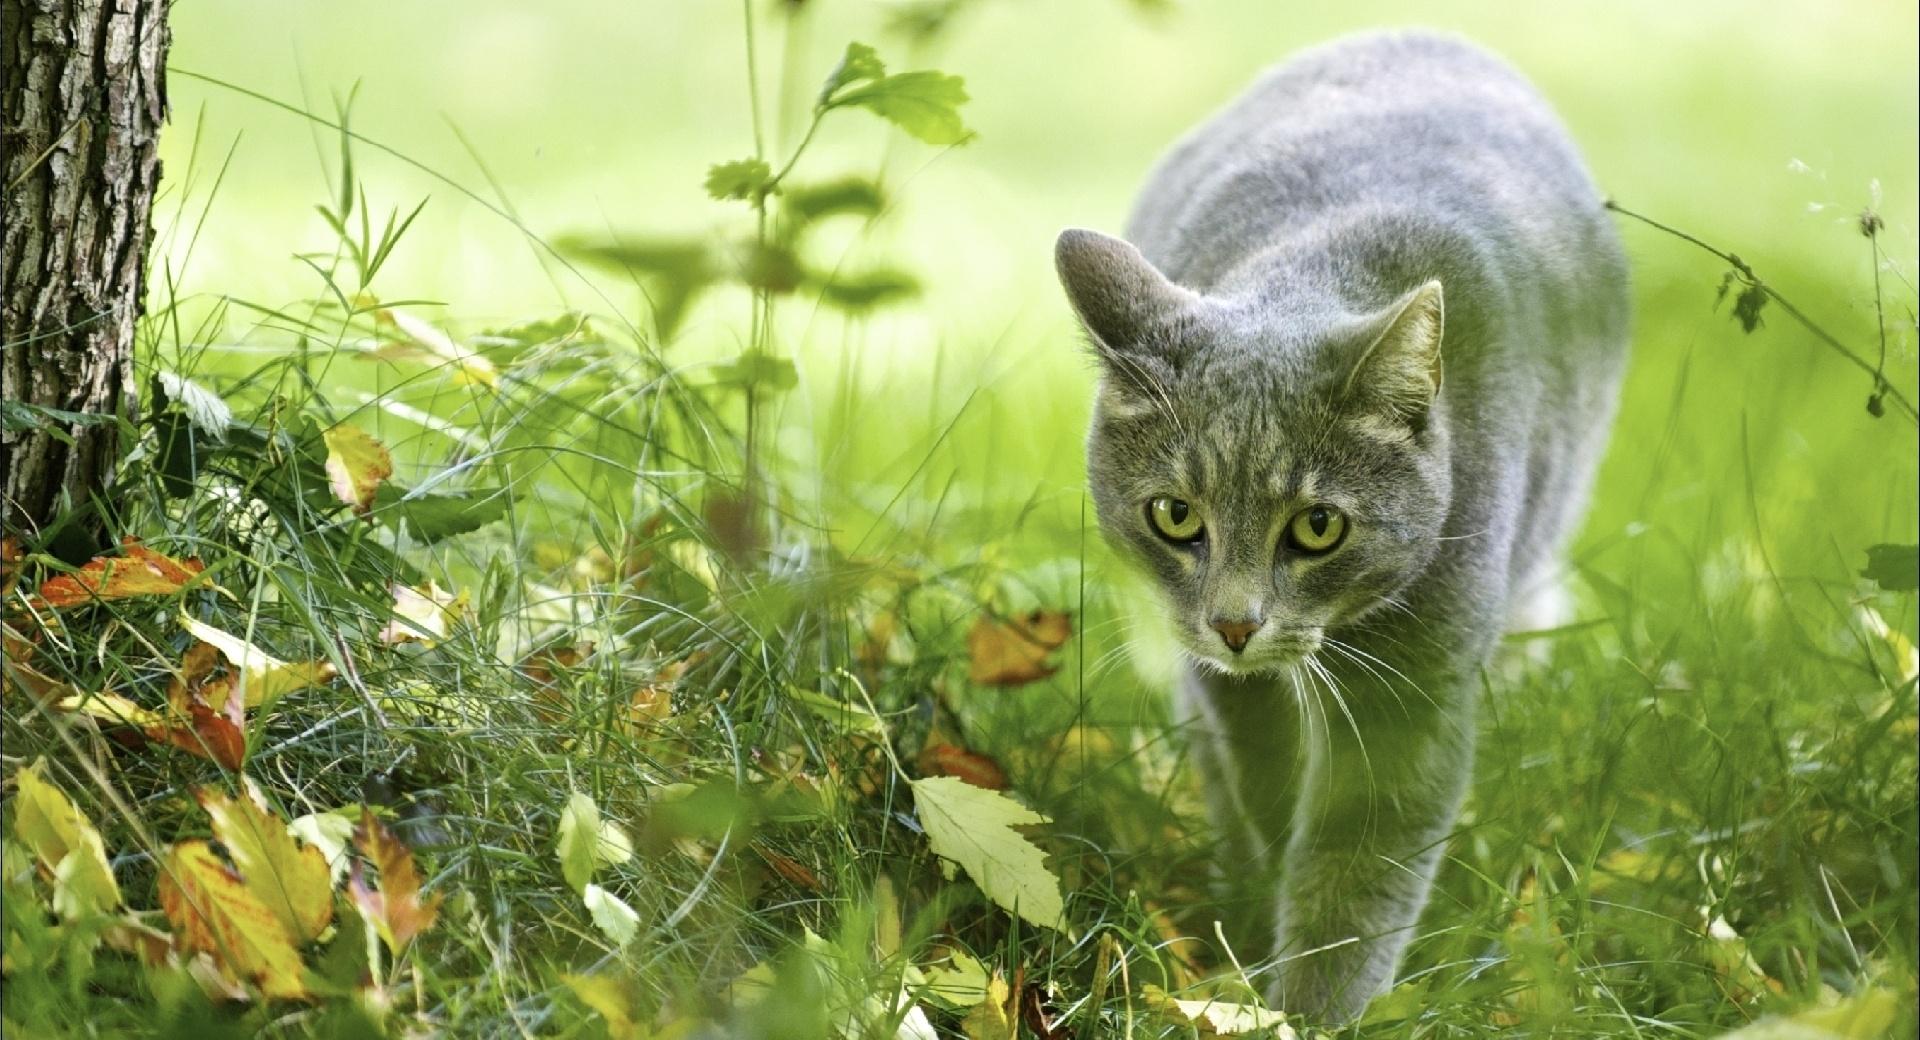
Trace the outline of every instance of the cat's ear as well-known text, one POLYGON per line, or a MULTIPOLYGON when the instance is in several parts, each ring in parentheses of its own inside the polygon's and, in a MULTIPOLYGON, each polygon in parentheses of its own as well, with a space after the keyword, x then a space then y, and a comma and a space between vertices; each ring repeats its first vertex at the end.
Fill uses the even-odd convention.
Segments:
POLYGON ((1423 420, 1441 386, 1443 363, 1444 302, 1441 282, 1432 279, 1386 309, 1374 327, 1379 330, 1350 370, 1343 391, 1343 397, 1369 402, 1402 419, 1418 424, 1423 420))
POLYGON ((1141 359, 1141 355, 1164 351, 1173 322, 1200 302, 1199 295, 1170 281, 1132 245, 1120 239, 1086 229, 1070 228, 1060 233, 1055 247, 1057 271, 1069 302, 1102 356, 1110 362, 1141 359))

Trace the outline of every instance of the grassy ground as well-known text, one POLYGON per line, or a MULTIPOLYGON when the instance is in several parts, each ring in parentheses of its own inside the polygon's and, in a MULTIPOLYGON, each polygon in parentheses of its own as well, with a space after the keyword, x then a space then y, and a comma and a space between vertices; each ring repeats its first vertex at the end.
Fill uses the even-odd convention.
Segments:
MULTIPOLYGON (((283 818, 377 804, 443 899, 437 919, 403 955, 364 954, 352 916, 303 956, 337 996, 213 1005, 185 974, 87 943, 88 920, 48 927, 51 892, 9 831, 5 1013, 8 1034, 429 1032, 469 1035, 896 1036, 911 1004, 943 1035, 1008 1036, 966 984, 928 993, 925 973, 977 960, 1006 979, 1024 1035, 1193 1035, 1147 988, 1242 1001, 1258 955, 1214 940, 1210 847, 1162 693, 1166 654, 1134 587, 1091 530, 1077 454, 1089 380, 1046 274, 1049 235, 1066 222, 1113 228, 1152 153, 1280 52, 1355 24, 1252 4, 1170 13, 1064 3, 970 7, 945 34, 915 42, 861 8, 756 14, 754 100, 738 12, 724 5, 662 5, 642 21, 587 7, 539 16, 500 6, 274 10, 217 3, 181 8, 162 254, 139 365, 211 389, 234 416, 193 418, 190 390, 150 390, 113 503, 112 530, 208 568, 186 591, 50 610, 29 593, 72 566, 32 543, 9 598, 10 656, 82 700, 109 692, 157 709, 191 645, 181 613, 339 674, 247 710, 245 773, 283 818), (794 254, 829 282, 896 269, 920 285, 911 300, 851 311, 728 258, 779 256, 788 201, 758 226, 748 203, 704 199, 706 163, 793 150, 818 82, 853 38, 873 41, 897 69, 934 64, 967 77, 973 144, 933 149, 854 111, 831 113, 791 184, 875 178, 885 199, 818 221, 794 254), (1066 891, 1065 930, 1033 926, 938 868, 915 778, 987 768, 983 755, 1049 823, 1026 829, 1066 891), (981 683, 973 630, 1035 611, 1067 611, 1075 633, 1030 683, 981 683), (572 792, 587 793, 634 851, 592 875, 633 917, 598 921, 556 851, 572 792), (325 431, 348 423, 380 440, 396 467, 364 520, 328 492, 325 431), (629 278, 661 243, 719 244, 716 284, 664 340, 648 304, 702 259, 629 278), (434 583, 465 598, 433 645, 382 638, 399 587, 434 583), (382 309, 445 327, 487 362, 448 358, 382 309), (345 167, 330 93, 363 75, 345 167), (381 225, 433 196, 380 266, 381 225), (297 37, 298 64, 253 40, 297 37)), ((1861 579, 1868 546, 1916 540, 1914 425, 1864 409, 1874 385, 1772 303, 1749 336, 1713 300, 1725 263, 1641 225, 1621 224, 1636 270, 1639 336, 1611 452, 1568 570, 1580 622, 1522 638, 1490 677, 1474 791, 1398 989, 1353 1036, 1713 1036, 1771 1014, 1858 1013, 1856 1035, 1912 1035, 1916 969, 1915 599, 1861 579)), ((1876 253, 1892 385, 1914 391, 1915 14, 1874 5, 1553 10, 1465 3, 1432 15, 1509 53, 1561 105, 1614 196, 1732 250, 1851 349, 1877 359, 1876 253), (1871 246, 1856 221, 1870 204, 1888 223, 1871 246)), ((6 771, 35 759, 98 827, 128 907, 157 908, 166 848, 210 833, 194 788, 232 789, 235 773, 27 688, 8 672, 6 771)))

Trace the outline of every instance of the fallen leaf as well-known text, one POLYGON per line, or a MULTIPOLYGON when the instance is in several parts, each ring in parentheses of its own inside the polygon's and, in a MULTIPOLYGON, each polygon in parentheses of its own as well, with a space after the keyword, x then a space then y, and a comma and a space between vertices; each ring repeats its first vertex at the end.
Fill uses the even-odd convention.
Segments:
POLYGON ((924 994, 951 1008, 972 1008, 988 998, 992 977, 984 964, 964 951, 951 950, 947 964, 926 968, 924 994))
POLYGON ((121 905, 121 895, 104 850, 102 838, 87 818, 59 788, 41 775, 44 760, 37 760, 15 773, 13 835, 32 853, 44 875, 54 881, 53 908, 64 918, 73 919, 111 910, 121 905))
POLYGON ((145 922, 138 913, 126 913, 102 931, 102 941, 109 948, 136 956, 145 967, 154 968, 166 966, 175 952, 172 935, 145 922))
POLYGON ((432 580, 421 586, 392 586, 393 618, 381 629, 378 639, 391 646, 412 640, 430 648, 448 635, 451 625, 466 612, 469 597, 465 591, 455 594, 439 588, 432 580))
POLYGON ((323 432, 327 455, 324 466, 333 496, 361 516, 367 513, 381 484, 393 475, 394 467, 390 453, 382 443, 354 425, 342 422, 323 432))
POLYGON ((1273 1040, 1295 1040, 1297 1034, 1286 1022, 1285 1014, 1256 1006, 1213 999, 1205 1000, 1187 1000, 1174 998, 1158 987, 1148 983, 1142 990, 1142 996, 1149 1007, 1179 1024, 1192 1027, 1202 1037, 1236 1037, 1258 1033, 1273 1040))
POLYGON ((946 743, 929 743, 920 753, 917 764, 923 774, 958 778, 976 787, 999 791, 1006 790, 1010 785, 1004 770, 994 759, 984 754, 946 743))
POLYGON ((182 949, 210 954, 216 964, 252 981, 267 997, 306 998, 302 961, 279 917, 259 901, 237 872, 220 860, 206 841, 193 840, 177 844, 168 852, 159 881, 160 902, 182 949))
POLYGON ((349 864, 348 851, 355 827, 353 820, 341 812, 330 811, 306 814, 295 818, 288 825, 289 832, 319 851, 328 865, 330 882, 336 883, 346 874, 349 864))
POLYGON ((561 976, 561 980, 581 1002, 600 1015, 605 1024, 610 1040, 641 1040, 649 1035, 635 1018, 630 998, 631 987, 604 975, 579 975, 567 974, 561 976))
POLYGON ((1064 612, 1036 610, 1023 616, 1003 621, 984 616, 977 619, 967 635, 971 681, 984 685, 1013 686, 1040 681, 1054 674, 1058 667, 1048 661, 1049 655, 1069 639, 1072 632, 1071 616, 1064 612))
MULTIPOLYGON (((241 638, 183 615, 180 620, 189 633, 201 641, 213 645, 235 671, 235 678, 244 707, 256 707, 275 701, 284 694, 322 682, 337 674, 331 662, 319 661, 293 663, 280 660, 241 638)), ((210 707, 217 709, 225 706, 223 697, 218 701, 208 698, 210 707)))
POLYGON ((1011 998, 1008 983, 997 971, 987 984, 985 993, 962 1022, 961 1029, 968 1040, 1017 1040, 1016 1020, 1010 1009, 1011 998))
POLYGON ((612 822, 603 820, 593 799, 585 793, 575 791, 559 818, 556 851, 565 880, 578 892, 583 892, 597 867, 627 862, 632 857, 632 843, 624 831, 612 822))
POLYGON ((1899 1015, 1901 998, 1892 991, 1882 987, 1870 987, 1834 1005, 1811 1008, 1785 1016, 1771 1016, 1719 1036, 1718 1040, 1877 1040, 1888 1036, 1899 1015))
POLYGON ((243 780, 243 794, 236 798, 206 787, 195 790, 196 797, 211 819, 215 837, 222 843, 248 888, 276 915, 297 944, 316 940, 333 918, 332 878, 322 850, 296 840, 287 824, 269 810, 260 792, 250 780, 243 780))
POLYGON ((127 538, 122 541, 122 555, 95 557, 74 573, 53 578, 43 583, 39 591, 39 601, 48 607, 59 608, 135 597, 172 595, 187 587, 205 568, 197 558, 178 560, 145 548, 137 539, 127 538))
POLYGON ((1058 930, 1064 928, 1063 905, 1059 879, 1044 867, 1045 852, 1015 830, 1016 826, 1049 822, 1048 818, 995 791, 980 788, 953 777, 931 777, 912 781, 917 813, 933 851, 943 860, 942 869, 950 879, 955 866, 961 867, 988 898, 1035 925, 1058 930))
POLYGON ((148 737, 210 760, 230 771, 238 772, 244 764, 246 747, 243 725, 239 720, 237 707, 230 715, 217 712, 201 703, 188 704, 184 717, 177 715, 166 716, 158 723, 144 728, 148 737))
POLYGON ((434 923, 442 896, 437 893, 423 899, 420 892, 421 882, 411 851, 379 821, 370 808, 363 807, 361 821, 354 834, 355 847, 380 872, 377 891, 366 883, 361 872, 361 865, 356 859, 350 870, 349 891, 362 914, 373 923, 390 950, 397 954, 434 923))
POLYGON ((769 847, 759 841, 753 841, 751 847, 774 872, 790 882, 809 891, 818 893, 824 890, 824 884, 815 872, 792 858, 769 847))
POLYGON ((583 902, 596 927, 617 946, 624 946, 637 935, 640 916, 627 904, 599 886, 589 882, 582 892, 583 902))
POLYGON ((1701 911, 1706 941, 1705 958, 1735 1001, 1746 1002, 1768 992, 1779 994, 1784 992, 1783 984, 1767 975, 1752 954, 1745 940, 1724 917, 1714 913, 1711 907, 1703 907, 1701 911))

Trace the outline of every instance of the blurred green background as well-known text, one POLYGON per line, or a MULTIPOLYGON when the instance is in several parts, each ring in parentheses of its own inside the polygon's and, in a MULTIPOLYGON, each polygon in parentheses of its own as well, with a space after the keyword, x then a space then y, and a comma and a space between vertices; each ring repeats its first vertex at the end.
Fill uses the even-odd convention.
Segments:
MULTIPOLYGON (((850 38, 874 42, 897 68, 932 65, 966 77, 975 142, 933 150, 868 119, 833 116, 800 173, 886 172, 896 203, 887 217, 841 243, 847 257, 884 256, 921 276, 924 299, 849 323, 809 307, 786 307, 779 348, 799 358, 812 390, 789 401, 786 425, 855 446, 835 458, 873 470, 873 434, 898 451, 903 418, 917 431, 938 428, 972 389, 983 389, 954 435, 974 449, 951 461, 964 481, 1071 493, 1081 481, 1078 441, 1090 377, 1050 272, 1050 238, 1066 224, 1117 230, 1150 163, 1175 137, 1233 96, 1264 66, 1303 46, 1363 27, 1420 24, 1457 29, 1503 54, 1533 78, 1564 115, 1606 192, 1734 250, 1857 347, 1872 345, 1872 261, 1851 222, 1871 202, 1889 222, 1884 241, 1905 285, 1890 277, 1889 300, 1910 302, 1916 211, 1916 9, 1880 0, 1823 3, 1305 4, 1218 2, 1136 6, 1110 0, 986 1, 964 6, 937 40, 918 44, 886 28, 903 4, 809 3, 789 42, 762 25, 761 95, 803 102, 850 38), (823 425, 842 378, 864 389, 859 410, 823 425)), ((533 234, 707 233, 744 223, 739 204, 710 201, 700 185, 707 164, 752 153, 740 6, 727 3, 272 3, 202 0, 177 7, 172 64, 332 117, 335 101, 358 85, 353 127, 490 200, 506 198, 533 234)), ((1640 227, 1622 226, 1642 301, 1633 377, 1599 516, 1614 529, 1644 512, 1694 508, 1727 472, 1745 413, 1763 497, 1787 511, 1824 510, 1832 524, 1881 526, 1912 513, 1912 431, 1865 416, 1866 380, 1779 321, 1751 339, 1709 308, 1720 268, 1712 259, 1640 227)), ((184 291, 281 302, 317 293, 319 281, 292 253, 327 249, 332 238, 312 206, 327 199, 337 147, 328 130, 223 87, 176 75, 173 125, 162 143, 169 183, 160 218, 165 254, 184 291)), ((539 250, 503 218, 420 170, 363 148, 357 160, 376 212, 432 199, 381 277, 381 295, 445 301, 445 317, 470 328, 543 316, 564 306, 639 315, 640 294, 618 279, 549 276, 539 250)), ((681 336, 691 353, 737 349, 746 311, 745 292, 711 295, 681 336)), ((797 135, 801 113, 764 100, 770 152, 797 135)), ((1912 323, 1890 321, 1893 374, 1912 383, 1912 323)))

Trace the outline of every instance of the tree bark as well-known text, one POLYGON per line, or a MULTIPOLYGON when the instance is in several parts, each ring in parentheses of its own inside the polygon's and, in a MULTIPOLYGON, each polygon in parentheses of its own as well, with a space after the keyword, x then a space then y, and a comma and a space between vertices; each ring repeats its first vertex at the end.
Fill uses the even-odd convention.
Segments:
POLYGON ((58 515, 76 516, 84 526, 98 529, 100 513, 79 508, 101 494, 112 471, 117 449, 114 416, 128 405, 136 321, 143 311, 145 264, 152 237, 151 206, 160 174, 156 137, 166 114, 164 80, 169 0, 0 0, 0 152, 4 152, 0 238, 0 397, 7 409, 0 447, 5 531, 38 537, 58 515), (44 408, 103 417, 91 422, 69 422, 49 416, 44 408))

